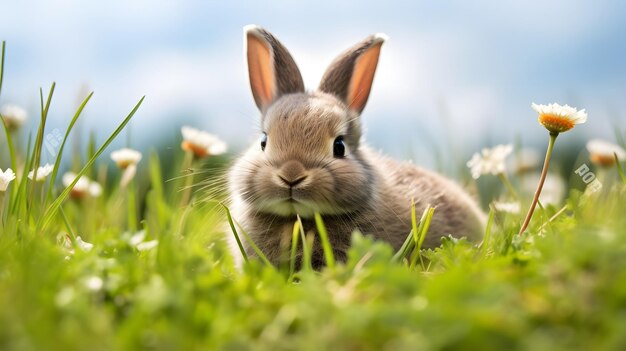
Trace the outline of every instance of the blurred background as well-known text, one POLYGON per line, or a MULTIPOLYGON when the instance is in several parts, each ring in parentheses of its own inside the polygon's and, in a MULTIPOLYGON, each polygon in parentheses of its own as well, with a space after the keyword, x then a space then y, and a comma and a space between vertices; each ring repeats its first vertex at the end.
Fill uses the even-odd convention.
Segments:
POLYGON ((545 148, 548 133, 539 125, 530 104, 556 102, 588 109, 589 122, 566 134, 557 144, 557 152, 580 153, 587 138, 600 137, 615 141, 616 126, 624 127, 626 112, 626 3, 622 1, 420 1, 327 1, 305 2, 282 1, 264 2, 238 1, 121 1, 91 2, 69 0, 61 1, 7 1, 0 3, 0 38, 7 41, 6 69, 0 105, 17 103, 28 110, 31 131, 39 115, 39 87, 47 91, 52 81, 57 82, 48 128, 64 131, 80 100, 92 89, 96 93, 85 111, 79 131, 85 140, 93 129, 100 144, 143 95, 147 96, 125 137, 116 142, 118 146, 128 143, 139 149, 179 150, 180 125, 190 125, 219 135, 228 142, 234 154, 256 138, 258 113, 250 92, 243 57, 242 26, 252 23, 262 25, 275 34, 290 50, 300 68, 308 88, 315 89, 325 68, 339 53, 371 33, 384 32, 391 38, 384 46, 373 90, 363 116, 369 143, 391 155, 451 173, 465 172, 464 163, 479 148, 513 142, 545 148))

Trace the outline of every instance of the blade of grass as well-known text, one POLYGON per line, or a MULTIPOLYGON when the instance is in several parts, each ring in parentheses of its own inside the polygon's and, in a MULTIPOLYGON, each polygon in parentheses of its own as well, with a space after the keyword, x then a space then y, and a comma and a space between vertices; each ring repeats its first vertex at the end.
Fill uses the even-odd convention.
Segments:
MULTIPOLYGON (((260 259, 269 267, 274 267, 271 262, 270 262, 262 251, 254 242, 250 237, 243 229, 238 223, 237 225, 239 228, 241 233, 260 259)), ((226 211, 227 217, 233 231, 237 240, 239 247, 247 262, 247 257, 244 250, 240 240, 239 239, 235 227, 236 221, 234 221, 232 217, 229 209, 223 204, 222 205, 226 211)))
POLYGON ((415 203, 413 198, 411 201, 411 222, 412 228, 411 232, 413 233, 413 238, 416 244, 417 244, 419 240, 418 236, 416 212, 416 208, 415 203))
POLYGON ((491 234, 491 230, 495 214, 495 211, 492 205, 490 208, 485 234, 485 235, 482 242, 479 246, 479 251, 480 253, 484 253, 489 243, 491 234))
POLYGON ((62 205, 59 209, 59 211, 61 215, 65 225, 68 231, 72 238, 72 240, 75 240, 76 239, 76 235, 74 231, 73 231, 70 223, 64 211, 62 205))
MULTIPOLYGON (((21 175, 15 180, 19 182, 16 188, 17 188, 16 195, 14 199, 14 202, 11 206, 11 213, 15 215, 19 218, 24 218, 21 213, 17 212, 25 208, 25 202, 27 190, 27 180, 28 168, 26 165, 30 164, 30 159, 32 140, 30 135, 28 140, 26 156, 24 162, 24 167, 21 175)), ((18 172, 16 172, 17 177, 18 172)))
POLYGON ((328 238, 328 234, 324 224, 321 216, 319 213, 315 213, 315 219, 316 225, 321 241, 326 263, 329 268, 335 268, 335 261, 332 247, 330 243, 328 238))
POLYGON ((53 187, 56 181, 56 179, 61 162, 62 157, 64 150, 65 145, 70 134, 75 124, 82 112, 84 108, 94 94, 92 91, 83 101, 78 108, 75 113, 66 131, 65 135, 58 151, 53 170, 51 176, 46 198, 49 202, 50 198, 51 200, 53 187))
POLYGON ((33 171, 33 179, 30 192, 29 201, 31 202, 33 201, 32 197, 34 193, 37 181, 36 183, 35 179, 37 178, 38 167, 40 166, 41 158, 41 154, 43 143, 44 133, 48 114, 51 102, 52 96, 53 96, 56 84, 57 83, 53 82, 50 89, 45 105, 43 103, 43 91, 40 87, 40 89, 41 118, 35 142, 32 167, 33 171))
POLYGON ((0 96, 1 94, 3 82, 4 71, 5 53, 6 42, 4 41, 2 41, 0 59, 0 96))
POLYGON ((622 181, 626 184, 626 176, 624 172, 620 163, 620 161, 617 155, 617 153, 614 153, 614 156, 616 163, 617 170, 622 181))
POLYGON ((300 227, 300 223, 299 221, 295 221, 293 226, 292 237, 290 257, 289 276, 290 281, 294 275, 295 271, 296 259, 298 242, 300 227))
POLYGON ((410 266, 408 266, 412 269, 414 268, 419 257, 421 260, 421 248, 426 235, 429 228, 432 217, 434 213, 434 208, 428 205, 424 211, 417 230, 419 234, 418 233, 418 238, 419 238, 411 259, 410 266))
POLYGON ((410 252, 412 251, 416 244, 416 242, 414 239, 413 230, 411 230, 409 234, 407 236, 402 246, 401 247, 392 258, 391 262, 393 263, 397 263, 402 261, 403 259, 407 257, 410 252))
POLYGON ((150 155, 149 170, 152 189, 155 193, 156 197, 160 202, 164 202, 164 194, 162 180, 163 179, 161 170, 161 166, 159 157, 158 153, 153 151, 150 155))
MULTIPOLYGON (((17 169, 17 162, 15 153, 15 149, 13 143, 10 131, 9 132, 8 126, 4 119, 4 118, 0 113, 0 119, 4 128, 8 146, 9 150, 10 161, 12 170, 17 174, 18 170, 17 169)), ((13 199, 17 194, 17 192, 13 191, 12 190, 10 199, 13 199)))
POLYGON ((230 211, 226 205, 222 204, 221 204, 224 209, 226 213, 227 219, 231 228, 231 230, 234 236, 240 251, 244 259, 244 261, 248 262, 248 257, 246 252, 244 249, 236 228, 231 215, 230 211))
POLYGON ((435 211, 435 208, 428 205, 427 207, 425 221, 420 221, 420 239, 418 243, 417 250, 420 251, 421 249, 426 236, 429 229, 430 224, 435 211))
POLYGON ((135 183, 134 179, 129 182, 126 190, 128 211, 127 215, 128 227, 131 232, 136 232, 137 230, 138 217, 137 213, 136 194, 135 183))
POLYGON ((313 237, 305 235, 304 228, 302 221, 299 215, 297 215, 297 220, 299 223, 300 230, 300 234, 303 245, 303 251, 302 270, 306 272, 312 271, 312 243, 313 237))
POLYGON ((89 168, 101 154, 125 127, 134 115, 141 105, 146 96, 142 97, 129 114, 98 150, 87 162, 83 168, 78 172, 73 182, 63 190, 63 191, 48 208, 44 215, 39 219, 37 226, 37 232, 40 233, 48 225, 58 209, 63 202, 69 195, 72 189, 82 175, 84 175, 89 168))

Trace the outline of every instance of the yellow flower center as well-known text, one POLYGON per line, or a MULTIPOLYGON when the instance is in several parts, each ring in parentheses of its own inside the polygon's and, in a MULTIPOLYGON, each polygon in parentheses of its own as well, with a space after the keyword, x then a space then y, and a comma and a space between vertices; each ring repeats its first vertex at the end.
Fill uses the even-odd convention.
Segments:
POLYGON ((590 156, 590 160, 594 163, 601 166, 611 166, 615 163, 615 159, 613 155, 609 156, 610 155, 605 155, 592 153, 590 156))
POLYGON ((184 151, 188 151, 193 152, 196 157, 201 158, 208 156, 209 154, 206 148, 204 147, 199 146, 188 141, 183 141, 181 145, 181 147, 184 151))
POLYGON ((539 114, 539 122, 551 132, 555 132, 558 133, 567 131, 573 128, 575 124, 568 117, 551 114, 539 114))

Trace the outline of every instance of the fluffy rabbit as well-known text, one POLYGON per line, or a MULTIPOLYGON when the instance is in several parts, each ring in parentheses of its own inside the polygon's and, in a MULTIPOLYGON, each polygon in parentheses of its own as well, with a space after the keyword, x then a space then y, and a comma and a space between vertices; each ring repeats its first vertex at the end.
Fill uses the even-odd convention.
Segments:
MULTIPOLYGON (((368 100, 382 44, 385 39, 385 35, 372 35, 340 55, 327 70, 317 91, 306 92, 299 70, 289 52, 275 37, 263 28, 251 25, 244 28, 249 77, 254 99, 261 113, 261 137, 233 165, 229 172, 230 207, 233 217, 250 236, 273 264, 281 264, 282 255, 291 244, 292 230, 297 214, 301 216, 306 233, 315 233, 312 261, 316 268, 324 265, 323 254, 313 219, 315 211, 322 214, 337 261, 345 261, 353 230, 357 230, 389 243, 395 249, 399 249, 411 229, 411 200, 415 200, 418 216, 428 204, 437 207, 423 247, 438 246, 441 237, 450 234, 476 239, 480 237, 485 217, 471 197, 453 182, 441 176, 405 162, 398 162, 369 149, 362 141, 360 115, 368 100)), ((247 253, 254 257, 254 251, 244 242, 247 253)))

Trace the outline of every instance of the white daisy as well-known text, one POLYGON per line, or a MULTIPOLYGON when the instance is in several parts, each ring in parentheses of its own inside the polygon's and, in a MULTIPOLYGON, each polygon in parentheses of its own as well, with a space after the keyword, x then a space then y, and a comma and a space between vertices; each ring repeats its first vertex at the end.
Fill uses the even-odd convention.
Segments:
POLYGON ((27 112, 22 108, 16 105, 4 105, 0 112, 9 129, 16 129, 23 125, 27 118, 27 112))
POLYGON ((603 140, 597 139, 593 139, 587 142, 586 147, 590 155, 590 160, 594 163, 598 165, 605 166, 611 166, 615 164, 615 158, 614 154, 616 154, 619 161, 623 161, 626 160, 626 151, 620 146, 603 140))
POLYGON ((181 145, 183 150, 193 152, 195 156, 200 158, 215 155, 219 155, 225 153, 227 149, 226 143, 214 135, 188 126, 183 126, 181 130, 183 137, 183 141, 181 145))
POLYGON ((122 149, 115 151, 111 153, 111 159, 116 163, 119 168, 124 169, 131 165, 136 165, 142 159, 142 155, 139 151, 128 148, 122 148, 122 149))
POLYGON ((79 236, 77 236, 75 240, 76 245, 83 251, 86 252, 88 252, 93 249, 94 245, 94 244, 81 240, 83 239, 79 236))
POLYGON ((85 286, 88 290, 94 291, 98 291, 103 288, 104 282, 101 277, 95 276, 91 276, 87 278, 86 278, 84 282, 85 286))
MULTIPOLYGON (((38 167, 35 182, 40 182, 44 181, 47 176, 53 171, 54 166, 50 164, 46 164, 46 165, 38 167)), ((35 175, 34 169, 33 171, 28 172, 28 178, 32 180, 35 175)))
POLYGON ((585 123, 587 119, 587 114, 584 109, 580 110, 580 111, 575 108, 568 105, 562 106, 556 103, 545 105, 539 105, 532 102, 531 106, 539 115, 538 120, 542 125, 552 133, 558 133, 565 132, 573 128, 577 124, 585 123))
POLYGON ((4 172, 0 169, 0 192, 4 192, 7 190, 9 183, 15 179, 15 174, 11 168, 7 168, 4 172))
MULTIPOLYGON (((80 199, 88 195, 92 197, 99 197, 102 192, 102 188, 100 184, 94 181, 92 181, 86 176, 82 176, 76 183, 72 189, 70 195, 74 198, 80 199)), ((66 187, 70 186, 71 184, 77 176, 74 172, 68 172, 63 175, 62 180, 63 185, 66 187)))
POLYGON ((472 158, 472 159, 467 162, 467 166, 470 168, 473 179, 478 179, 481 175, 488 174, 497 175, 506 171, 505 163, 505 159, 513 151, 513 146, 509 144, 506 145, 499 145, 490 149, 486 148, 482 149, 481 153, 475 153, 472 158))
POLYGON ((518 202, 506 202, 494 201, 493 204, 495 210, 501 212, 505 212, 509 213, 516 214, 520 212, 520 203, 518 202))

